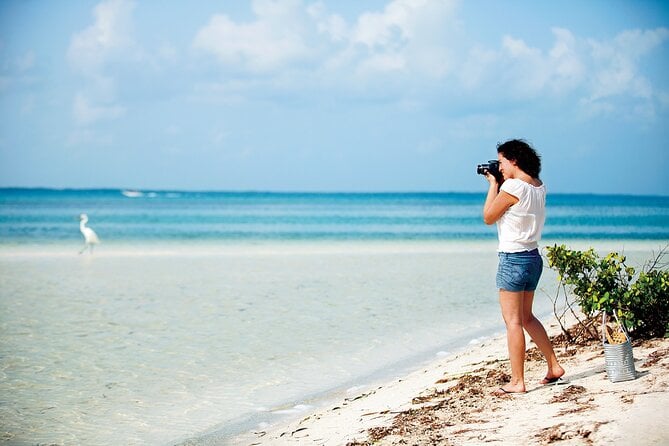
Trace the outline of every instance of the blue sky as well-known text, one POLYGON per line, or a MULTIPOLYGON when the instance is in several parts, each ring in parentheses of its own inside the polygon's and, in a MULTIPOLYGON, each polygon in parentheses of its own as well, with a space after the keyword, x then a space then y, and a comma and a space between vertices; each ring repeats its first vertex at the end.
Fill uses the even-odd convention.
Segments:
POLYGON ((0 187, 108 187, 150 189, 315 191, 484 191, 487 183, 475 173, 475 164, 496 157, 496 142, 520 136, 531 142, 543 156, 543 178, 552 192, 656 194, 669 196, 669 4, 661 1, 566 1, 556 2, 471 0, 269 1, 68 1, 4 0, 0 7, 0 187))

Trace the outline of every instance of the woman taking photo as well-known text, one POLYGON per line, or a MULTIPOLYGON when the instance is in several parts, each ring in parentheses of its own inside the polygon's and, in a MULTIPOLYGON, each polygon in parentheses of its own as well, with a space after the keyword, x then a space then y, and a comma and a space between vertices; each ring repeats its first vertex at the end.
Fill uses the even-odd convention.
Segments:
POLYGON ((489 187, 483 211, 484 222, 489 225, 497 223, 499 244, 498 248, 499 264, 496 278, 502 315, 506 325, 508 349, 511 367, 511 381, 496 391, 498 395, 526 392, 524 375, 525 343, 525 329, 547 360, 548 370, 542 384, 555 383, 565 372, 558 362, 552 346, 543 325, 531 312, 535 291, 542 272, 543 263, 538 247, 545 219, 545 205, 546 189, 539 177, 541 166, 540 158, 534 149, 523 140, 511 140, 497 146, 499 166, 503 179, 501 186, 492 174, 486 173, 489 187))

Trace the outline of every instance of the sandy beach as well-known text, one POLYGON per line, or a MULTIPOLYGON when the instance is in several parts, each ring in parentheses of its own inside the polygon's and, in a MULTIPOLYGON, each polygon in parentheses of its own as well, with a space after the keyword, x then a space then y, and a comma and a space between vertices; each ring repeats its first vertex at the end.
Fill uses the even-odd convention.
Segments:
MULTIPOLYGON (((526 369, 528 392, 521 395, 495 396, 491 393, 508 380, 510 371, 505 336, 498 336, 448 357, 440 359, 406 376, 350 394, 310 414, 292 422, 258 430, 234 439, 231 444, 248 445, 430 445, 434 444, 457 445, 502 444, 508 445, 547 444, 571 445, 612 444, 659 445, 669 443, 664 409, 669 401, 669 338, 632 342, 637 378, 631 381, 612 383, 607 378, 601 341, 577 346, 556 345, 556 352, 567 372, 564 381, 558 385, 539 385, 545 374, 545 364, 535 346, 528 341, 526 369)), ((546 326, 550 335, 555 336, 562 332, 554 320, 546 326)))

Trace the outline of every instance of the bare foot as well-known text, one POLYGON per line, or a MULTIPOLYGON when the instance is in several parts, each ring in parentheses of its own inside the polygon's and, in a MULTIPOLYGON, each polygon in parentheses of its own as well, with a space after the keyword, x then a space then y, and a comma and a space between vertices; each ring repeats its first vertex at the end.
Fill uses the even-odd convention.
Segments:
POLYGON ((510 383, 505 386, 501 387, 493 392, 491 393, 496 396, 501 396, 518 393, 526 393, 525 387, 523 386, 512 386, 510 383))
POLYGON ((543 384, 549 384, 553 383, 557 381, 565 374, 565 370, 560 366, 558 364, 558 366, 552 369, 550 369, 545 377, 540 383, 543 384))

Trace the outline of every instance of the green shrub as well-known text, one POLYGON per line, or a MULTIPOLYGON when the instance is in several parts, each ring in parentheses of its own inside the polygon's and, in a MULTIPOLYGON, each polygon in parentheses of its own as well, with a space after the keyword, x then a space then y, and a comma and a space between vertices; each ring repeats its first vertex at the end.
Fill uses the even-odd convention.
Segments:
POLYGON ((634 284, 632 284, 630 291, 630 307, 635 316, 636 323, 634 328, 637 336, 648 337, 662 337, 669 334, 669 271, 656 269, 646 272, 642 272, 634 284))
POLYGON ((548 265, 557 271, 560 284, 565 293, 571 291, 582 311, 589 318, 602 311, 611 316, 614 312, 629 331, 634 333, 636 337, 645 337, 662 336, 669 332, 669 271, 660 268, 659 261, 664 254, 664 249, 646 269, 637 275, 635 268, 625 265, 626 257, 614 252, 602 258, 592 249, 581 251, 567 249, 565 245, 556 245, 547 248, 548 265))

